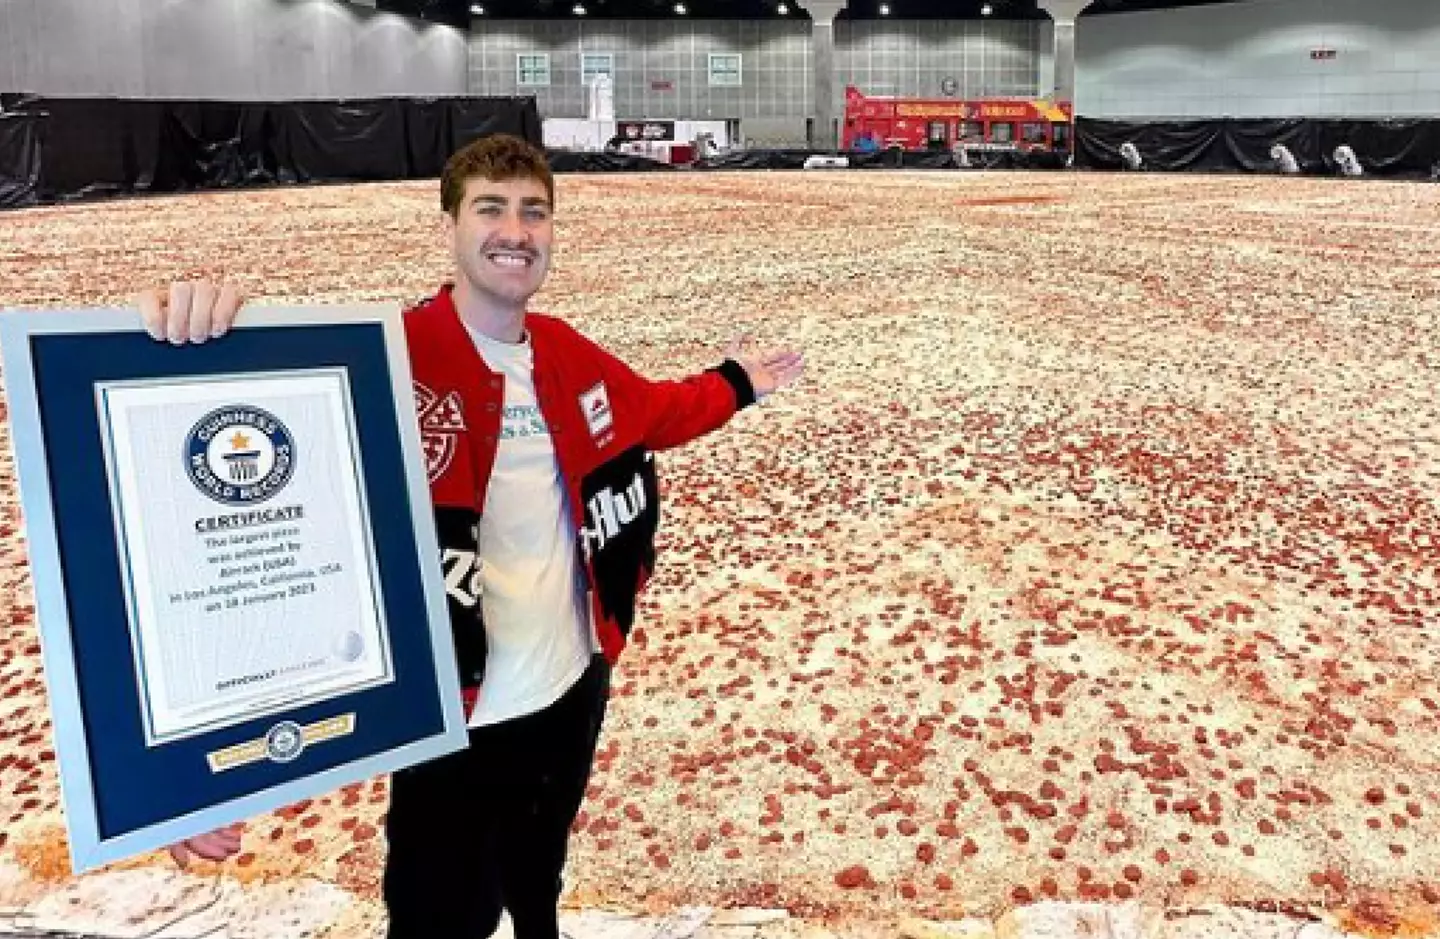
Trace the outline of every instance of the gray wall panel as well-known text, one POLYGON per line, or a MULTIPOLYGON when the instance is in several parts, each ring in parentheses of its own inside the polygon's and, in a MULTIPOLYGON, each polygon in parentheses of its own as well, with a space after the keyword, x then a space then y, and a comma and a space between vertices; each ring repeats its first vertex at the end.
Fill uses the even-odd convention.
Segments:
POLYGON ((624 119, 740 118, 808 113, 810 97, 808 22, 770 24, 732 21, 631 21, 538 23, 534 22, 475 20, 472 30, 470 57, 470 92, 479 95, 535 94, 542 117, 585 117, 586 92, 580 80, 583 53, 613 54, 616 117, 624 119), (520 54, 543 53, 550 55, 550 85, 528 88, 517 83, 516 57, 520 54), (708 71, 710 54, 740 53, 743 84, 739 88, 709 85, 708 71), (654 83, 669 83, 669 88, 656 88, 654 83))
MULTIPOLYGON (((141 35, 145 51, 141 70, 142 87, 132 94, 143 96, 146 88, 185 89, 184 96, 211 98, 223 96, 231 89, 243 90, 243 97, 253 97, 255 90, 254 50, 242 5, 235 0, 167 0, 142 11, 146 23, 141 35)), ((179 96, 179 92, 171 92, 168 97, 179 96)))
POLYGON ((0 76, 6 90, 31 91, 46 95, 261 100, 466 94, 467 41, 463 31, 382 13, 336 0, 0 0, 0 76))
POLYGON ((959 97, 1008 96, 1035 96, 1040 85, 1042 33, 1040 21, 996 20, 935 22, 883 21, 840 21, 836 23, 837 83, 841 95, 846 83, 872 94, 940 97, 944 78, 955 78, 959 97))
POLYGON ((95 89, 83 93, 110 96, 139 95, 142 85, 143 48, 139 26, 139 0, 4 0, 8 13, 9 30, 0 34, 0 57, 14 63, 8 90, 43 93, 81 93, 70 90, 81 87, 95 89))
MULTIPOLYGON (((288 99, 353 96, 349 88, 342 94, 327 94, 330 88, 327 64, 328 22, 311 3, 274 3, 271 9, 263 10, 253 6, 247 19, 253 38, 250 55, 255 61, 268 63, 263 75, 254 74, 237 78, 236 84, 245 97, 260 100, 271 96, 261 93, 262 88, 278 87, 292 89, 284 97, 288 99)), ((252 0, 240 0, 249 6, 252 0)))
MULTIPOLYGON (((584 118, 586 97, 579 81, 581 56, 585 51, 614 53, 616 115, 622 119, 707 118, 763 119, 778 122, 768 127, 800 128, 799 140, 804 140, 804 119, 813 113, 812 25, 807 21, 560 21, 546 23, 476 19, 471 28, 469 75, 472 95, 535 94, 542 117, 584 118), (551 81, 549 87, 525 88, 516 83, 516 55, 530 52, 550 55, 551 81), (708 85, 708 55, 731 52, 742 54, 742 85, 738 89, 708 85), (673 82, 673 91, 653 90, 655 81, 673 82)), ((844 86, 850 82, 874 94, 939 95, 941 79, 952 76, 971 94, 1034 96, 1039 85, 1041 28, 1039 21, 857 22, 841 20, 835 26, 836 77, 832 94, 837 113, 843 112, 844 86)))
POLYGON ((30 43, 28 37, 20 35, 21 23, 16 4, 0 0, 0 88, 9 91, 21 90, 19 77, 22 65, 20 58, 30 43))
POLYGON ((1244 3, 1140 13, 1082 17, 1077 24, 1077 109, 1082 115, 1100 118, 1232 117, 1351 117, 1432 116, 1440 114, 1440 3, 1435 0, 1250 0, 1244 3), (1312 60, 1311 49, 1335 49, 1335 59, 1312 60))

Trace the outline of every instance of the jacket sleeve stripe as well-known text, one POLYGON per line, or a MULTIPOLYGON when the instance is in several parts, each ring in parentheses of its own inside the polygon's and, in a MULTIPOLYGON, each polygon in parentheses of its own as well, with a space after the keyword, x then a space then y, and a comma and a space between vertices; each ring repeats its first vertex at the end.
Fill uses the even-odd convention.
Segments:
POLYGON ((727 359, 722 364, 708 370, 720 374, 734 389, 737 403, 736 410, 740 410, 755 403, 756 395, 746 369, 733 359, 727 359))

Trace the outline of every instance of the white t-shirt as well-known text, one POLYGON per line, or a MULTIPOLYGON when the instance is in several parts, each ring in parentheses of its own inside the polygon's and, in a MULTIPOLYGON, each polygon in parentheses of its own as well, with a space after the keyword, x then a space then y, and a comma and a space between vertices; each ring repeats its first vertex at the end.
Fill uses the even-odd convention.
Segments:
POLYGON ((575 531, 568 508, 568 499, 548 428, 538 405, 532 377, 533 351, 527 336, 519 345, 499 342, 471 329, 478 351, 491 369, 504 377, 504 409, 501 436, 481 518, 479 535, 483 613, 488 643, 485 678, 470 726, 478 727, 530 714, 551 705, 575 684, 588 666, 594 647, 583 577, 577 560, 575 531))

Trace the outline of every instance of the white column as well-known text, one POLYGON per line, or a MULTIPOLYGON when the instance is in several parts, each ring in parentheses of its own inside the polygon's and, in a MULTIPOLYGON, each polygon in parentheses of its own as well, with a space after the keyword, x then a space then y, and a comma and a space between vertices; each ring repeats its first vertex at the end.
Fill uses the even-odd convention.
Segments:
POLYGON ((1075 39, 1076 19, 1084 8, 1089 5, 1090 0, 1037 0, 1037 6, 1051 14, 1053 21, 1052 43, 1042 43, 1041 85, 1040 93, 1058 100, 1075 102, 1075 39))
POLYGON ((815 128, 814 146, 821 149, 835 149, 838 145, 835 130, 839 107, 839 97, 835 85, 834 38, 834 20, 849 0, 796 0, 812 17, 812 45, 814 100, 812 112, 815 128))
POLYGON ((1055 26, 1053 21, 1043 21, 1040 26, 1039 60, 1038 79, 1035 95, 1042 98, 1054 98, 1056 85, 1055 76, 1055 26))

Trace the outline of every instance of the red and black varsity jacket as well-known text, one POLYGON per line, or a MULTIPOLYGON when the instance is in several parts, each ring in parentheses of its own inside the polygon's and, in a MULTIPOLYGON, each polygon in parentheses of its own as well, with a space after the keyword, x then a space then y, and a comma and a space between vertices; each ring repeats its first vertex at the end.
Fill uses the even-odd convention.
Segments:
MULTIPOLYGON (((549 428, 577 534, 577 548, 589 591, 589 605, 605 658, 615 664, 623 650, 635 618, 636 602, 654 570, 659 511, 654 452, 680 446, 720 427, 756 398, 746 371, 733 360, 681 381, 649 381, 559 319, 531 313, 526 320, 534 355, 534 380, 539 406, 549 428)), ((455 308, 450 284, 404 314, 418 418, 438 532, 440 557, 467 715, 478 697, 485 670, 486 646, 480 589, 479 524, 502 424, 504 378, 487 367, 455 308)))

